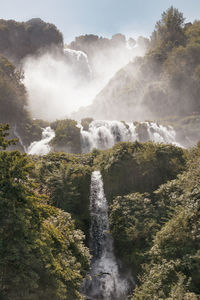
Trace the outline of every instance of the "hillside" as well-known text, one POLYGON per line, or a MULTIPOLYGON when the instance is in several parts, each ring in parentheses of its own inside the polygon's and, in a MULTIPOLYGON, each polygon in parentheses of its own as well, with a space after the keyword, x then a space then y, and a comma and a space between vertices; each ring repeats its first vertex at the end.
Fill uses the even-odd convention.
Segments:
POLYGON ((81 109, 76 113, 72 115, 76 118, 91 117, 96 119, 127 120, 155 120, 175 118, 180 119, 193 115, 199 118, 200 110, 199 97, 200 83, 199 78, 200 58, 200 21, 185 24, 183 15, 174 8, 170 8, 167 12, 163 13, 161 20, 157 22, 155 29, 151 37, 149 47, 145 56, 137 58, 119 71, 109 82, 105 88, 98 94, 91 105, 81 109))
POLYGON ((150 39, 140 37, 136 40, 118 33, 109 38, 92 34, 80 35, 65 47, 62 35, 55 25, 47 23, 38 18, 23 22, 0 20, 0 299, 5 300, 194 300, 200 299, 200 100, 200 20, 185 24, 184 15, 172 6, 160 16, 150 39), (91 95, 96 95, 91 105, 80 107, 91 100, 91 95), (43 115, 44 119, 34 118, 43 115))
POLYGON ((45 22, 39 18, 34 18, 26 22, 17 22, 13 20, 6 20, 0 19, 0 53, 5 56, 13 62, 17 64, 24 58, 28 55, 32 55, 37 53, 41 49, 53 46, 62 46, 63 42, 63 38, 62 35, 56 27, 55 25, 45 22))
POLYGON ((198 299, 199 291, 199 202, 199 147, 187 151, 175 146, 158 144, 150 142, 144 143, 119 143, 109 150, 95 150, 89 154, 75 155, 63 153, 53 153, 42 157, 22 155, 19 151, 6 152, 6 147, 15 141, 6 141, 8 127, 1 126, 0 135, 0 144, 1 148, 0 161, 2 171, 0 180, 1 198, 1 259, 0 263, 2 268, 1 279, 2 285, 0 291, 3 299, 34 299, 42 297, 48 299, 81 299, 80 290, 81 283, 88 269, 89 256, 87 247, 91 238, 89 231, 91 220, 89 200, 91 191, 91 175, 94 170, 101 170, 106 198, 108 201, 111 233, 113 237, 116 256, 119 262, 121 274, 128 275, 132 283, 128 293, 132 293, 133 285, 133 277, 136 287, 132 299, 151 299, 155 297, 162 299, 169 299, 172 295, 176 298, 180 294, 191 299, 198 299), (81 229, 87 237, 84 245, 81 229), (54 288, 49 288, 49 277, 51 284, 54 288), (9 238, 10 234, 14 234, 13 239, 9 238), (12 286, 9 282, 12 277, 12 286))

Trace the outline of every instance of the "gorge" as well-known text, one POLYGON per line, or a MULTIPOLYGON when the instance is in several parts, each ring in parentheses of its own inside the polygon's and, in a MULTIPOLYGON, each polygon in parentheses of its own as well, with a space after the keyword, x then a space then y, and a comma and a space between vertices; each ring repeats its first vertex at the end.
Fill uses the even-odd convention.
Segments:
POLYGON ((7 300, 119 300, 162 299, 198 300, 200 296, 200 221, 200 101, 200 21, 186 24, 183 15, 176 8, 170 7, 157 23, 151 37, 129 37, 120 33, 107 37, 94 34, 86 34, 75 37, 73 41, 64 41, 62 34, 54 25, 36 18, 23 22, 0 19, 0 259, 0 299, 7 300))

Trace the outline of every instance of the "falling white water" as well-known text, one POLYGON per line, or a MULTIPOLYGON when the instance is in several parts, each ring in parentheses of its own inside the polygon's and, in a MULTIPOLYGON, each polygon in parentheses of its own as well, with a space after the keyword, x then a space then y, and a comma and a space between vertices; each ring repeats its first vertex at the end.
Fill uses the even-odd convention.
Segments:
POLYGON ((37 57, 27 57, 24 61, 23 65, 24 73, 24 81, 28 94, 28 107, 34 118, 52 121, 59 119, 65 118, 82 106, 91 104, 96 95, 103 87, 102 82, 96 81, 91 81, 92 76, 90 66, 86 55, 82 52, 68 49, 64 49, 62 54, 45 53, 37 57))
POLYGON ((52 127, 46 127, 45 129, 44 127, 42 134, 42 138, 40 141, 36 141, 32 142, 30 146, 28 148, 27 153, 30 154, 35 155, 33 154, 40 155, 45 155, 49 153, 51 149, 49 142, 55 137, 55 133, 53 129, 50 128, 52 127))
POLYGON ((69 52, 70 56, 73 56, 77 59, 75 60, 81 61, 79 60, 84 59, 88 64, 88 59, 86 53, 85 53, 82 51, 75 50, 68 48, 66 48, 63 50, 65 54, 68 54, 69 52))
MULTIPOLYGON (((81 136, 82 152, 85 153, 90 152, 93 148, 102 149, 100 150, 111 148, 115 144, 120 141, 125 142, 132 142, 137 140, 140 141, 140 136, 137 132, 136 127, 133 123, 128 123, 117 121, 92 121, 89 126, 89 130, 84 130, 83 127, 79 124, 80 129, 81 127, 81 136)), ((166 127, 152 122, 144 122, 140 124, 145 124, 148 138, 147 140, 151 140, 160 143, 173 144, 178 146, 182 146, 176 142, 176 133, 170 125, 166 127)))
MULTIPOLYGON (((104 121, 101 120, 97 121, 92 121, 89 125, 88 130, 84 130, 83 126, 80 123, 76 126, 80 128, 80 133, 82 153, 86 153, 91 152, 95 148, 102 150, 112 148, 116 143, 121 142, 133 142, 137 140, 140 142, 141 138, 134 123, 128 123, 117 121, 104 121)), ((152 122, 144 122, 140 124, 145 124, 144 130, 146 130, 147 138, 146 140, 151 140, 158 143, 173 144, 182 147, 176 140, 176 133, 174 129, 170 126, 165 127, 152 122)), ((36 141, 31 144, 26 152, 29 154, 46 155, 51 149, 49 142, 55 137, 55 132, 49 127, 43 129, 42 137, 41 141, 36 141)))
POLYGON ((76 77, 79 73, 80 76, 82 74, 84 78, 92 79, 92 71, 89 63, 87 54, 84 52, 79 50, 75 50, 68 48, 64 48, 63 51, 67 59, 68 57, 69 62, 72 66, 76 66, 76 69, 73 70, 76 71, 76 77))
POLYGON ((128 141, 132 142, 136 140, 137 139, 137 135, 135 129, 136 129, 133 123, 131 124, 118 121, 92 121, 89 126, 89 130, 88 131, 84 130, 82 126, 78 125, 81 127, 81 136, 82 152, 85 153, 89 152, 94 148, 101 149, 101 150, 110 148, 115 144, 118 142, 123 141, 128 141))
POLYGON ((174 129, 170 126, 165 127, 165 126, 152 122, 145 122, 145 123, 147 126, 147 130, 149 135, 149 139, 155 142, 160 143, 173 144, 181 147, 181 146, 176 140, 176 133, 174 129))
POLYGON ((63 50, 65 55, 67 56, 69 53, 69 56, 74 57, 76 61, 83 62, 87 65, 88 70, 91 72, 91 69, 89 63, 87 54, 84 52, 79 50, 75 50, 68 48, 64 48, 63 50))
POLYGON ((120 277, 118 266, 113 249, 113 240, 109 230, 108 205, 104 193, 102 177, 100 171, 94 171, 91 178, 90 199, 91 224, 90 233, 90 249, 92 257, 91 265, 90 278, 85 280, 84 287, 84 292, 86 296, 86 299, 90 299, 94 300, 98 299, 105 300, 121 300, 125 299, 130 287, 130 279, 120 277))

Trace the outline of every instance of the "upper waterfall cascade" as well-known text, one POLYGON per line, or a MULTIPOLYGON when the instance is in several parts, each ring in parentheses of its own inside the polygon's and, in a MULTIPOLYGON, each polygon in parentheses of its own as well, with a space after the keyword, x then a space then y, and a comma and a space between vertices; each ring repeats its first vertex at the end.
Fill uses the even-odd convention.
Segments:
POLYGON ((85 280, 84 287, 84 293, 86 294, 86 298, 94 300, 122 300, 126 298, 131 282, 131 278, 123 278, 120 274, 116 258, 115 258, 113 246, 113 240, 109 229, 108 206, 104 191, 102 177, 100 171, 94 171, 91 178, 90 197, 90 210, 91 216, 90 239, 90 250, 92 257, 91 263, 90 278, 85 280))
MULTIPOLYGON (((85 153, 90 152, 94 148, 101 149, 101 150, 105 149, 110 148, 115 144, 120 141, 125 142, 141 141, 136 129, 136 125, 130 122, 110 121, 92 121, 89 126, 88 131, 84 130, 81 125, 81 134, 82 152, 85 153)), ((162 125, 159 125, 153 122, 144 122, 140 124, 144 124, 147 132, 146 133, 148 136, 147 140, 151 140, 155 142, 165 143, 169 143, 177 145, 179 144, 176 141, 176 133, 171 126, 166 127, 162 125)))
POLYGON ((89 63, 87 54, 84 52, 79 50, 75 50, 68 48, 64 48, 64 54, 69 61, 71 66, 77 67, 73 70, 78 72, 83 75, 84 75, 84 77, 91 79, 92 77, 92 71, 89 63))
MULTIPOLYGON (((81 124, 76 125, 80 128, 81 145, 82 153, 87 153, 91 151, 95 148, 102 150, 110 148, 118 142, 126 142, 143 141, 140 135, 137 131, 137 127, 134 123, 128 122, 96 120, 91 122, 89 126, 88 130, 85 130, 81 124)), ((165 126, 152 122, 143 122, 139 124, 144 124, 146 140, 149 140, 160 143, 173 144, 178 146, 182 146, 176 141, 176 133, 174 129, 170 126, 165 126)), ((28 154, 34 154, 43 155, 48 153, 51 149, 49 142, 54 138, 55 134, 54 130, 49 127, 43 128, 42 140, 33 142, 28 149, 28 154)))
POLYGON ((82 126, 80 126, 81 128, 81 138, 82 152, 85 153, 89 152, 94 148, 101 149, 101 150, 110 148, 115 144, 118 142, 123 141, 134 141, 138 138, 136 133, 134 124, 128 123, 127 124, 119 121, 92 121, 89 126, 89 127, 88 131, 84 130, 82 126))

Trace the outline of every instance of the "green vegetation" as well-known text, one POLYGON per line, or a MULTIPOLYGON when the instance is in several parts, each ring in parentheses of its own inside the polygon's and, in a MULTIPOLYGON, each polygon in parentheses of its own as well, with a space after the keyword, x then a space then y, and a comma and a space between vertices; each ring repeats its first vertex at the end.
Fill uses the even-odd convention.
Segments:
POLYGON ((151 51, 155 51, 156 54, 160 53, 160 58, 166 59, 168 53, 174 48, 185 44, 184 25, 184 18, 182 13, 172 6, 167 11, 163 12, 161 19, 156 24, 154 32, 152 34, 151 41, 150 45, 151 51))
POLYGON ((84 130, 88 131, 89 130, 89 126, 90 124, 93 120, 93 118, 85 118, 81 120, 81 125, 82 125, 84 130))
POLYGON ((119 143, 109 150, 100 151, 96 150, 89 154, 79 155, 63 153, 52 153, 42 157, 29 157, 17 151, 6 152, 6 147, 15 142, 6 140, 8 125, 0 127, 0 165, 1 169, 0 184, 0 198, 1 230, 0 247, 1 281, 0 292, 3 299, 81 299, 80 290, 80 285, 88 269, 89 261, 88 249, 83 245, 83 230, 87 237, 85 242, 88 246, 90 217, 89 210, 89 201, 91 172, 95 169, 100 169, 103 175, 106 196, 109 202, 110 227, 114 242, 116 255, 122 261, 124 268, 130 270, 136 280, 137 286, 133 295, 133 299, 178 299, 179 295, 184 299, 198 299, 200 274, 199 273, 199 207, 200 151, 198 147, 189 151, 170 145, 155 144, 151 142, 141 143, 119 143))
MULTIPOLYGON (((79 112, 79 116, 86 117, 93 117, 97 119, 139 120, 144 119, 151 120, 155 120, 174 117, 178 119, 182 119, 194 115, 199 117, 200 113, 199 94, 200 88, 200 21, 197 20, 192 23, 184 23, 184 15, 172 6, 167 11, 162 14, 161 18, 156 24, 154 32, 152 34, 145 57, 138 57, 118 72, 114 76, 107 85, 96 97, 92 105, 79 112)), ((196 143, 200 137, 196 129, 192 136, 192 142, 196 143)), ((191 126, 191 130, 185 131, 188 136, 193 129, 191 126)), ((180 129, 180 137, 184 135, 184 128, 183 133, 180 129)))
POLYGON ((91 166, 93 158, 91 155, 86 155, 78 156, 62 153, 54 153, 46 156, 37 161, 36 179, 38 182, 41 191, 48 194, 51 200, 51 204, 70 213, 75 221, 77 227, 83 230, 86 235, 88 243, 89 233, 89 222, 90 224, 89 205, 90 182, 91 174, 91 166))
POLYGON ((51 142, 52 148, 53 146, 54 151, 61 151, 71 153, 81 153, 81 147, 80 132, 80 128, 77 127, 77 122, 73 120, 69 119, 58 121, 57 121, 51 124, 51 126, 55 131, 55 136, 51 142))
POLYGON ((151 194, 141 194, 137 193, 120 196, 115 197, 110 207, 110 217, 111 231, 114 238, 116 254, 128 267, 132 269, 133 274, 137 274, 138 279, 136 288, 133 295, 133 300, 140 299, 199 299, 200 291, 199 286, 200 274, 199 270, 200 262, 200 242, 199 237, 200 225, 199 218, 200 172, 200 155, 199 146, 191 150, 187 155, 187 165, 186 170, 175 179, 162 185, 151 194))
POLYGON ((23 142, 26 147, 34 140, 40 140, 42 131, 40 126, 36 122, 32 120, 30 115, 25 108, 27 104, 27 97, 25 88, 22 82, 23 76, 7 58, 0 56, 0 108, 0 121, 3 123, 9 123, 12 127, 11 135, 16 137, 16 133, 21 136, 23 142))
MULTIPOLYGON (((9 125, 0 125, 0 298, 4 300, 40 300, 83 299, 80 293, 80 287, 89 268, 90 255, 88 250, 90 217, 89 201, 91 174, 93 170, 99 169, 103 175, 104 189, 109 205, 110 228, 114 241, 116 256, 122 262, 123 270, 130 270, 136 282, 136 287, 132 296, 133 300, 171 299, 198 300, 200 296, 200 143, 193 149, 187 150, 171 145, 166 145, 147 142, 148 134, 145 124, 136 123, 136 131, 144 143, 118 143, 112 149, 101 151, 94 149, 92 153, 81 155, 80 129, 75 121, 68 119, 47 124, 41 120, 32 120, 26 109, 27 101, 26 91, 22 82, 23 76, 7 58, 0 56, 0 121, 12 125, 11 138, 16 130, 25 145, 41 137, 41 127, 49 125, 55 130, 55 138, 50 142, 54 151, 67 151, 75 154, 57 152, 41 157, 24 155, 18 151, 6 151, 17 144, 17 139, 7 140, 9 125)), ((116 74, 109 84, 99 95, 96 103, 100 104, 103 98, 103 106, 99 106, 99 112, 108 111, 108 107, 112 106, 112 120, 118 112, 120 119, 127 119, 129 114, 133 113, 138 100, 147 110, 149 115, 161 119, 163 124, 171 124, 177 129, 179 140, 188 135, 193 143, 199 138, 200 108, 199 103, 200 81, 200 21, 184 25, 183 15, 176 9, 171 7, 163 14, 152 35, 147 54, 142 58, 138 58, 116 74), (118 79, 121 85, 118 89, 118 79)), ((28 54, 36 53, 41 47, 62 43, 62 37, 54 26, 37 19, 24 23, 0 20, 0 52, 11 57, 14 43, 16 47, 16 61, 19 61, 28 54), (16 40, 10 39, 14 32, 16 40)), ((91 55, 98 43, 109 48, 114 45, 124 47, 125 41, 123 35, 117 34, 111 40, 101 39, 93 35, 78 37, 72 46, 82 49, 83 45, 91 55)), ((92 118, 84 118, 81 124, 87 131, 92 118)), ((149 44, 143 38, 139 42, 149 44)), ((134 46, 134 39, 129 41, 134 46)))
POLYGON ((200 225, 199 218, 199 197, 200 193, 199 186, 199 166, 200 160, 198 150, 196 155, 193 159, 189 161, 189 169, 181 175, 175 181, 164 184, 156 193, 157 198, 162 204, 165 204, 167 216, 160 229, 154 236, 151 248, 148 253, 149 257, 149 262, 144 267, 140 280, 140 284, 135 291, 133 299, 199 299, 200 290, 199 287, 200 274, 199 270, 200 258, 199 247, 200 243, 199 236, 200 225))
MULTIPOLYGON (((32 19, 26 22, 17 22, 13 20, 0 20, 0 108, 0 122, 5 123, 9 123, 11 127, 11 134, 13 137, 20 136, 24 146, 28 147, 32 141, 40 140, 42 132, 41 127, 37 121, 33 121, 31 116, 26 107, 28 103, 26 90, 23 82, 22 60, 28 55, 35 55, 42 49, 48 49, 50 52, 52 47, 63 47, 63 39, 62 35, 53 24, 46 23, 40 19, 36 19, 32 19)), ((20 145, 16 146, 22 151, 24 150, 20 145)))
MULTIPOLYGON (((79 291, 81 282, 88 268, 89 260, 89 254, 87 249, 83 244, 83 235, 81 231, 75 229, 74 223, 69 214, 54 207, 47 204, 49 202, 48 197, 38 193, 39 188, 33 178, 33 165, 27 156, 17 151, 1 151, 0 154, 0 254, 0 293, 1 299, 27 299, 82 299, 79 291)), ((3 150, 14 141, 5 140, 6 134, 7 126, 0 126, 0 146, 3 150)))
POLYGON ((135 278, 141 270, 141 264, 149 260, 146 252, 150 247, 152 243, 152 238, 154 234, 158 231, 159 227, 159 213, 154 202, 148 194, 133 193, 123 196, 118 196, 114 199, 113 203, 110 207, 110 218, 111 230, 115 243, 115 250, 118 257, 123 261, 125 265, 130 267, 135 278))
POLYGON ((63 44, 63 39, 62 35, 58 30, 55 25, 45 22, 38 18, 34 18, 26 22, 17 22, 13 20, 6 20, 0 19, 0 53, 12 60, 18 64, 22 59, 28 55, 36 54, 36 52, 42 48, 51 47, 52 45, 59 46, 63 44))
POLYGON ((104 188, 109 201, 112 201, 112 198, 116 196, 134 192, 152 192, 161 184, 176 177, 184 168, 185 163, 184 152, 182 149, 171 145, 156 144, 152 142, 148 142, 143 144, 138 142, 130 143, 121 143, 116 144, 111 150, 106 150, 101 152, 94 161, 97 167, 101 169, 104 181, 104 188))
POLYGON ((13 122, 18 119, 22 116, 26 114, 24 107, 27 103, 25 87, 21 82, 22 76, 16 69, 5 57, 1 56, 0 59, 0 107, 1 105, 0 118, 2 122, 8 121, 13 123, 13 122))

